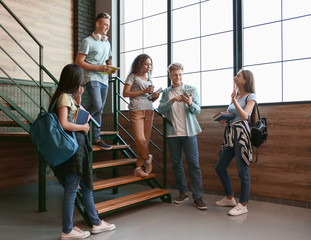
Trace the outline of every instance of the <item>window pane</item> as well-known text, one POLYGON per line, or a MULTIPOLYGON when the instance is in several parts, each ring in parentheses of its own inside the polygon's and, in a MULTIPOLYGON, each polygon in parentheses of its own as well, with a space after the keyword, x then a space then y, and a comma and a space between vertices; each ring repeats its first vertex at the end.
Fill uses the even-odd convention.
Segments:
POLYGON ((121 59, 120 66, 120 78, 124 81, 125 81, 128 74, 129 74, 132 63, 134 61, 135 57, 142 53, 141 49, 140 51, 135 51, 122 54, 121 53, 120 61, 121 59))
MULTIPOLYGON (((136 57, 137 56, 142 53, 141 49, 140 51, 135 51, 127 53, 121 54, 120 59, 121 60, 120 67, 120 76, 121 80, 126 81, 126 79, 129 73, 133 62, 136 57)), ((128 105, 122 100, 120 100, 121 110, 128 110, 128 105)), ((123 88, 123 84, 120 84, 120 92, 122 96, 123 88)), ((128 103, 129 103, 129 98, 125 98, 128 103)))
POLYGON ((260 63, 264 63, 268 62, 279 61, 281 60, 281 23, 276 23, 250 28, 244 29, 244 61, 245 65, 260 63))
POLYGON ((258 103, 282 102, 282 74, 281 63, 277 63, 275 64, 268 64, 256 66, 248 67, 245 69, 251 70, 254 75, 255 81, 255 86, 257 98, 258 103))
POLYGON ((201 98, 200 94, 201 95, 200 91, 201 93, 201 88, 200 84, 201 80, 200 77, 200 73, 194 73, 190 74, 183 74, 183 78, 182 82, 185 84, 191 85, 195 87, 196 88, 200 97, 200 105, 202 105, 201 102, 201 98))
POLYGON ((191 6, 180 9, 172 11, 173 21, 173 41, 176 41, 200 36, 200 6, 199 4, 191 6))
POLYGON ((167 10, 167 0, 143 0, 144 8, 144 17, 145 17, 156 14, 164 12, 168 11, 167 10))
POLYGON ((274 21, 278 21, 281 20, 281 0, 269 0, 251 1, 247 0, 249 1, 243 1, 244 5, 244 10, 243 8, 244 13, 243 18, 244 16, 244 25, 245 27, 274 21))
POLYGON ((283 69, 284 74, 283 78, 284 86, 284 101, 310 101, 311 99, 310 91, 311 87, 311 83, 310 79, 311 73, 311 59, 306 59, 308 60, 303 60, 287 62, 284 62, 283 69))
POLYGON ((233 87, 233 69, 228 69, 226 70, 225 70, 205 72, 202 73, 202 95, 201 97, 202 101, 201 105, 203 106, 212 105, 229 105, 231 100, 231 95, 233 87))
POLYGON ((285 19, 300 16, 304 15, 311 14, 311 1, 309 0, 294 0, 296 1, 290 0, 283 0, 283 18, 285 19))
POLYGON ((137 21, 121 25, 121 52, 133 50, 137 49, 142 48, 142 21, 140 20, 141 21, 137 21))
POLYGON ((162 44, 167 42, 167 14, 165 13, 166 14, 162 14, 144 19, 144 47, 147 47, 162 44))
POLYGON ((173 0, 172 3, 172 7, 173 9, 189 5, 200 2, 200 0, 173 0))
POLYGON ((142 0, 121 0, 121 23, 143 18, 142 17, 142 0))
POLYGON ((162 45, 164 46, 160 46, 151 48, 144 49, 144 53, 148 54, 152 59, 153 61, 153 71, 152 75, 153 77, 162 76, 167 76, 167 45, 162 45))
POLYGON ((226 33, 222 34, 214 35, 202 38, 202 47, 201 51, 202 55, 202 71, 206 70, 217 69, 222 68, 233 67, 233 43, 232 45, 233 38, 233 34, 231 31, 230 33, 226 33))
POLYGON ((179 62, 183 64, 184 66, 184 71, 185 73, 189 72, 200 71, 200 39, 195 39, 193 40, 186 41, 175 43, 173 45, 173 56, 172 58, 174 62, 179 62))
POLYGON ((211 1, 203 2, 201 5, 201 24, 202 22, 201 31, 201 35, 205 36, 204 35, 231 30, 233 29, 232 16, 232 1, 230 0, 219 0, 215 1, 211 1))
POLYGON ((283 44, 284 52, 284 60, 302 58, 307 57, 311 57, 311 36, 310 32, 311 26, 311 16, 300 18, 297 19, 289 20, 283 22, 283 36, 284 46, 283 44))

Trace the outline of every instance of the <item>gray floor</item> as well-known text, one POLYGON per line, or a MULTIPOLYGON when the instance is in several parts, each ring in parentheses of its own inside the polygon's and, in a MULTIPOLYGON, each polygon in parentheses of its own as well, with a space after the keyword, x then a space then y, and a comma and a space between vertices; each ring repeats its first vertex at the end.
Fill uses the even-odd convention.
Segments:
MULTIPOLYGON (((221 208, 214 205, 215 200, 220 200, 220 196, 205 194, 204 199, 208 206, 208 211, 200 211, 194 208, 191 200, 179 205, 164 203, 158 200, 111 215, 106 216, 104 220, 116 224, 117 230, 92 236, 87 239, 98 240, 141 240, 145 239, 152 240, 176 240, 230 239, 275 240, 280 239, 287 240, 298 240, 311 239, 311 209, 302 208, 256 201, 249 201, 249 213, 238 217, 231 217, 227 215, 228 208, 221 208)), ((35 185, 0 192, 0 239, 43 240, 58 239, 61 232, 61 209, 62 189, 58 183, 53 181, 48 183, 47 204, 48 211, 43 213, 37 213, 37 186, 35 185)), ((76 225, 85 230, 91 229, 84 222, 79 213, 75 211, 74 221, 76 225)), ((177 191, 171 190, 173 197, 177 195, 177 191)), ((145 188, 145 186, 136 185, 135 188, 145 188)), ((101 194, 111 194, 105 192, 101 194)))

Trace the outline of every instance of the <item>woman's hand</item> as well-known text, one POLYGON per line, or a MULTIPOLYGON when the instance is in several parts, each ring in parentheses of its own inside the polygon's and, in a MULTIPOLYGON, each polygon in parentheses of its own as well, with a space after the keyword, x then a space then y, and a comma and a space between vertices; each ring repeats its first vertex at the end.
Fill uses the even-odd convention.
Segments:
POLYGON ((83 131, 87 134, 88 133, 90 128, 88 123, 84 123, 86 124, 82 125, 83 127, 83 131))
POLYGON ((221 120, 218 122, 222 125, 228 124, 226 123, 228 122, 224 119, 222 120, 221 120))
POLYGON ((234 83, 233 87, 233 91, 231 95, 232 101, 233 103, 235 99, 236 101, 237 93, 237 87, 235 83, 234 83))
POLYGON ((160 94, 158 93, 153 93, 152 96, 152 100, 153 102, 157 100, 159 98, 160 94))
POLYGON ((181 95, 182 100, 186 103, 187 103, 189 107, 192 105, 192 99, 193 95, 189 95, 186 91, 185 94, 186 95, 181 95))
POLYGON ((149 87, 143 90, 143 94, 149 93, 149 94, 153 93, 154 89, 154 87, 155 86, 151 85, 149 87))

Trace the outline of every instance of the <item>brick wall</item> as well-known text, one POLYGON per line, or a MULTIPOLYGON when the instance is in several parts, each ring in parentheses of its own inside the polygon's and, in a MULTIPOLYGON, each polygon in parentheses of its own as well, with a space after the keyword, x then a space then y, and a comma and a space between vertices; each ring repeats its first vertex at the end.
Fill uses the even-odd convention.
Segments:
POLYGON ((95 11, 96 1, 94 0, 75 0, 74 3, 74 60, 76 56, 80 45, 82 40, 93 32, 95 28, 95 24, 96 10, 95 11))

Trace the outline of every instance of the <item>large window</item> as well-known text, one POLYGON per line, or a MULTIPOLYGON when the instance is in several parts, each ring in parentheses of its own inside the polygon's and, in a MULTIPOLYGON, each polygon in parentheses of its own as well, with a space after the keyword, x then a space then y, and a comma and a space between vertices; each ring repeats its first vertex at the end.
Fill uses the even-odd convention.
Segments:
MULTIPOLYGON (((121 31, 120 35, 121 51, 120 72, 122 81, 125 80, 130 71, 131 65, 136 56, 142 53, 150 55, 154 63, 152 77, 156 89, 160 87, 167 88, 167 70, 166 72, 167 64, 167 0, 121 0, 121 17, 120 21, 121 25, 120 27, 121 31)), ((125 104, 121 108, 126 109, 125 104)), ((158 105, 158 101, 154 104, 158 105)))
POLYGON ((251 70, 255 74, 256 88, 259 102, 278 102, 301 101, 310 101, 311 97, 309 90, 311 87, 311 37, 310 33, 311 25, 311 1, 307 0, 263 0, 259 1, 244 1, 244 67, 251 70))
MULTIPOLYGON (((230 101, 234 73, 233 66, 233 5, 235 0, 120 0, 121 8, 121 72, 121 78, 125 80, 133 60, 139 53, 147 53, 152 57, 154 64, 153 79, 155 87, 167 87, 167 63, 168 55, 175 62, 181 62, 184 66, 184 73, 183 82, 196 86, 200 95, 200 102, 202 106, 227 105, 230 101), (167 28, 171 22, 171 42, 168 43, 167 28), (168 1, 171 2, 170 22, 167 15, 168 1)), ((254 72, 259 103, 265 103, 299 101, 311 101, 311 96, 308 91, 311 87, 311 35, 309 34, 311 26, 311 0, 273 0, 243 1, 243 3, 243 54, 244 68, 249 69, 254 72)))

